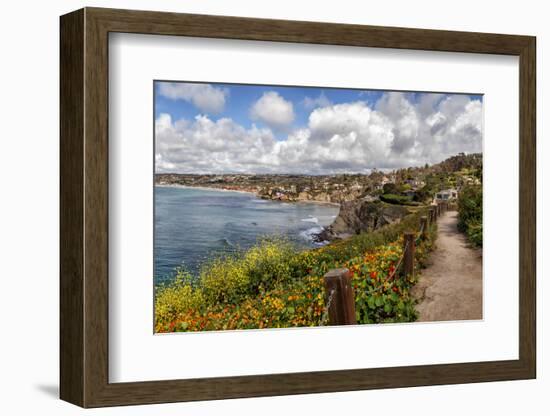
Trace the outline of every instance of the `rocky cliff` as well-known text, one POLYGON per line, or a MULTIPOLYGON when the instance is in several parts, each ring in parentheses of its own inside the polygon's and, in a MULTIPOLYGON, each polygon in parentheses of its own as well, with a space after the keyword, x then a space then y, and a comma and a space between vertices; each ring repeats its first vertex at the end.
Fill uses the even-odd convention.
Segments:
POLYGON ((385 225, 400 221, 405 216, 410 212, 406 206, 392 205, 380 201, 367 198, 353 201, 342 202, 339 214, 333 223, 320 233, 316 238, 320 241, 328 241, 345 238, 363 232, 369 232, 380 228, 385 225))

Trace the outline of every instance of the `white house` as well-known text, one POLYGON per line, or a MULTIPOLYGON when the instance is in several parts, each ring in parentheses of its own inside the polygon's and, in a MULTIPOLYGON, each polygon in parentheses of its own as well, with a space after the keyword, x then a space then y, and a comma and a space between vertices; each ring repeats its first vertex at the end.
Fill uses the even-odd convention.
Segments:
POLYGON ((435 199, 436 203, 438 201, 444 201, 453 200, 457 199, 458 195, 458 191, 455 189, 445 189, 447 190, 442 190, 436 193, 435 199))

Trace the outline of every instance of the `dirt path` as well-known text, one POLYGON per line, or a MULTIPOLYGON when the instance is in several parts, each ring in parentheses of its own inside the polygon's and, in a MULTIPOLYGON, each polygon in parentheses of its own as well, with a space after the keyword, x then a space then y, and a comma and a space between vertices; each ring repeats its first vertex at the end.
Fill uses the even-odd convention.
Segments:
POLYGON ((464 235, 457 230, 457 211, 449 211, 441 215, 438 221, 438 237, 436 241, 436 248, 430 256, 428 267, 421 272, 420 281, 413 289, 412 294, 419 302, 416 308, 419 313, 419 321, 469 320, 482 318, 482 262, 481 251, 470 248, 464 235))

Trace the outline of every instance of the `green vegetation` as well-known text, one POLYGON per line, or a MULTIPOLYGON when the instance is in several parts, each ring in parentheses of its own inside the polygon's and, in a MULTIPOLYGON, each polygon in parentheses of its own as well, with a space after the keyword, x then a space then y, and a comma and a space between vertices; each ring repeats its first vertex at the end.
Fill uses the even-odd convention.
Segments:
POLYGON ((202 269, 200 275, 200 280, 205 298, 210 302, 233 303, 241 301, 247 296, 254 295, 270 290, 279 285, 287 283, 290 277, 300 274, 297 252, 293 244, 282 238, 273 238, 263 240, 245 252, 238 255, 220 257, 205 265, 202 269))
POLYGON ((482 247, 483 241, 482 207, 483 202, 482 193, 482 186, 478 185, 473 186, 467 186, 463 188, 459 196, 458 203, 459 220, 458 225, 459 230, 466 233, 471 244, 477 247, 482 247))
MULTIPOLYGON (((370 233, 360 234, 314 250, 300 251, 285 239, 264 239, 247 251, 231 256, 220 257, 203 266, 198 280, 179 269, 174 283, 157 287, 155 301, 155 332, 239 329, 272 327, 317 326, 327 324, 324 314, 326 300, 322 277, 330 268, 347 267, 353 274, 352 282, 356 297, 356 316, 358 323, 407 322, 416 320, 415 304, 408 292, 416 279, 400 279, 396 270, 402 251, 402 235, 404 231, 418 229, 419 217, 424 211, 420 209, 399 222, 370 233)), ((425 241, 418 240, 415 267, 422 267, 427 254, 431 249, 435 229, 425 241)))
MULTIPOLYGON (((459 229, 466 234, 472 245, 481 247, 483 237, 482 214, 482 154, 460 154, 435 165, 400 169, 387 173, 374 170, 370 175, 309 176, 297 175, 190 175, 171 174, 155 175, 158 183, 191 185, 252 191, 264 197, 293 200, 308 199, 327 201, 348 201, 359 200, 365 196, 378 196, 383 203, 392 204, 394 208, 413 212, 400 221, 368 233, 361 233, 318 249, 301 251, 286 239, 263 239, 247 251, 217 258, 203 265, 197 277, 179 269, 174 283, 157 287, 155 293, 155 332, 214 330, 326 325, 325 306, 327 301, 323 284, 323 275, 332 268, 346 267, 353 273, 357 323, 410 322, 417 318, 410 292, 415 279, 401 279, 395 271, 402 254, 402 236, 405 231, 418 230, 419 216, 426 213, 422 204, 430 203, 436 193, 448 188, 459 189, 459 229)), ((435 239, 436 226, 432 226, 426 240, 418 240, 415 267, 422 267, 435 239)))
POLYGON ((384 202, 392 204, 401 205, 415 206, 419 205, 419 202, 413 201, 413 197, 401 195, 393 194, 382 194, 384 195, 380 195, 380 200, 384 202))

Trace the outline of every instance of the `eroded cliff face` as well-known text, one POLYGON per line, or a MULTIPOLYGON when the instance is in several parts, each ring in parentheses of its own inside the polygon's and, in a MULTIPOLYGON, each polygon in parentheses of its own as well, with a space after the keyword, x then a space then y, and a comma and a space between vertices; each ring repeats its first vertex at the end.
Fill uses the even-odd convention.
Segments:
POLYGON ((392 223, 399 221, 409 213, 409 209, 403 206, 387 204, 378 200, 366 199, 359 199, 361 200, 342 202, 339 214, 333 223, 318 235, 318 241, 330 241, 336 239, 343 239, 362 232, 370 232, 392 223))

